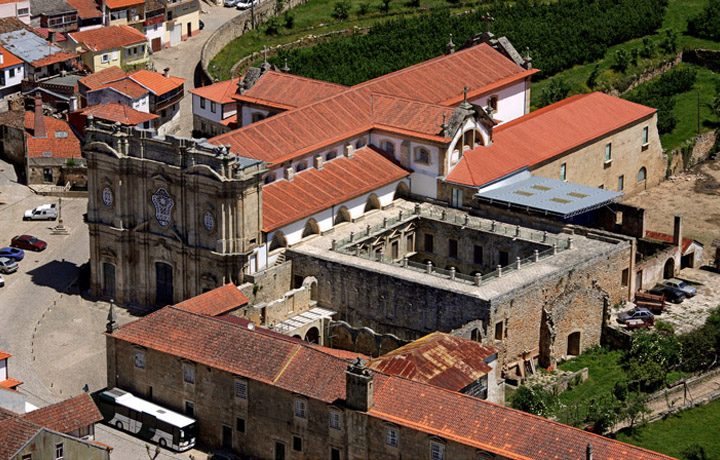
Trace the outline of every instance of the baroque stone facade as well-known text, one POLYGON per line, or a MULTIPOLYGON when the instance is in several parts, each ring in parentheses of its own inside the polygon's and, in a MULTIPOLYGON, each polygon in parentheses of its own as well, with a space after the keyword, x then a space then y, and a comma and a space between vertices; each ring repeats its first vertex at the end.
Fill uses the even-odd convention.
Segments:
POLYGON ((90 231, 91 289, 94 295, 112 298, 121 303, 147 306, 172 304, 229 282, 239 283, 255 262, 253 252, 260 243, 260 176, 264 171, 262 163, 236 156, 224 149, 183 138, 153 138, 150 132, 108 125, 90 120, 84 152, 88 162, 89 178, 88 226, 90 231))

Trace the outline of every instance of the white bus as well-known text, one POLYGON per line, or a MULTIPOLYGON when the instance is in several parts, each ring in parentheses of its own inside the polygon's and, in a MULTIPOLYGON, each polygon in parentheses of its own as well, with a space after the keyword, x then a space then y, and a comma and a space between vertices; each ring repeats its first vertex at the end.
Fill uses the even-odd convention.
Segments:
POLYGON ((126 391, 116 388, 99 392, 98 399, 98 406, 106 423, 155 443, 162 447, 170 448, 176 451, 185 451, 195 446, 196 432, 196 420, 172 411, 137 397, 126 391))

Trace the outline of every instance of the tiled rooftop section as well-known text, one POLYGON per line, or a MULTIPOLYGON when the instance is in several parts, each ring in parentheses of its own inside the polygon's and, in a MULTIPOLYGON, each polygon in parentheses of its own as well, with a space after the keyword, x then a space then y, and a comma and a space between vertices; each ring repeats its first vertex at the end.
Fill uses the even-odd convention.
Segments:
MULTIPOLYGON (((235 95, 235 99, 246 102, 268 105, 284 109, 302 107, 340 93, 346 91, 348 87, 327 82, 274 71, 269 71, 261 76, 254 86, 242 94, 235 95)), ((237 91, 237 81, 233 89, 237 91)))
POLYGON ((223 286, 211 290, 186 300, 175 305, 174 307, 187 311, 209 316, 218 316, 238 308, 249 303, 249 299, 232 283, 228 283, 223 286))
POLYGON ((24 414, 23 418, 36 424, 63 433, 70 433, 81 428, 89 426, 102 420, 102 416, 89 394, 82 394, 75 397, 24 414))

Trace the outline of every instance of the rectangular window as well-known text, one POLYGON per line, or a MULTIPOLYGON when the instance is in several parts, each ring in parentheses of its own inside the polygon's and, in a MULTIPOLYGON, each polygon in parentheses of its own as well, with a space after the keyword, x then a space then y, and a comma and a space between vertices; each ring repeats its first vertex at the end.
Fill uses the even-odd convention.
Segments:
POLYGON ((565 181, 567 180, 567 168, 566 163, 562 163, 560 167, 560 180, 565 181))
POLYGON ((502 267, 506 267, 509 263, 509 253, 506 251, 501 251, 503 250, 499 251, 499 263, 502 267))
POLYGON ((488 107, 493 111, 497 111, 498 105, 498 97, 494 95, 494 96, 489 97, 487 101, 488 101, 488 107))
POLYGON ((406 238, 406 252, 415 252, 414 241, 413 235, 409 234, 406 238))
POLYGON ((298 436, 293 436, 292 441, 292 446, 293 450, 298 452, 302 452, 303 448, 303 445, 302 438, 298 436))
POLYGON ((618 178, 618 191, 623 191, 624 189, 624 175, 620 175, 618 178))
POLYGON ((483 247, 478 245, 474 245, 473 258, 473 262, 476 264, 482 264, 483 262, 483 247))
POLYGON ((306 402, 303 400, 297 399, 296 401, 295 399, 294 409, 294 413, 296 417, 305 419, 306 417, 307 419, 306 406, 306 402))
POLYGON ((195 382, 195 365, 192 363, 183 363, 183 383, 194 384, 195 382))
POLYGON ((145 367, 145 355, 144 351, 140 350, 136 350, 134 354, 134 366, 139 369, 144 369, 145 367))
POLYGON ((8 72, 9 78, 13 78, 15 75, 15 68, 10 68, 8 72))
POLYGON ((451 258, 457 258, 458 256, 458 241, 454 239, 449 239, 448 243, 448 256, 451 258))
POLYGON ((429 234, 425 234, 424 237, 424 250, 427 252, 432 253, 433 251, 433 243, 434 243, 433 239, 433 235, 429 234))
POLYGON ((17 16, 24 16, 29 14, 29 9, 27 8, 19 8, 17 11, 17 16))
POLYGON ((386 438, 386 444, 389 446, 394 447, 398 447, 399 441, 398 430, 394 428, 389 428, 387 429, 386 438))
POLYGON ((238 417, 236 419, 236 430, 241 433, 245 433, 245 419, 238 417))
POLYGON ((444 460, 445 446, 442 444, 434 442, 431 442, 430 450, 430 454, 431 460, 444 460))
POLYGON ((340 412, 333 410, 332 409, 329 413, 329 427, 335 429, 340 430, 341 428, 341 416, 340 412))
POLYGON ((248 400, 248 386, 246 380, 236 379, 235 382, 235 396, 237 399, 248 400))
POLYGON ((104 63, 108 63, 110 61, 110 57, 109 54, 103 54, 101 58, 101 62, 104 63))
POLYGON ((629 283, 629 269, 624 269, 622 272, 622 277, 621 282, 623 287, 627 287, 629 283))
POLYGON ((606 164, 612 161, 612 144, 608 142, 605 146, 604 160, 606 164))
POLYGON ((25 454, 23 455, 21 460, 32 460, 32 454, 25 454))
POLYGON ((200 107, 201 109, 205 109, 206 107, 206 99, 204 97, 200 97, 200 107))
POLYGON ((642 132, 642 145, 644 146, 648 144, 649 142, 649 128, 648 126, 644 126, 642 132))
POLYGON ((64 458, 64 447, 63 443, 57 443, 55 446, 55 460, 63 460, 64 458))
POLYGON ((331 449, 330 447, 330 460, 341 460, 341 453, 339 449, 337 448, 332 447, 331 449))
POLYGON ((495 340, 503 340, 504 330, 504 326, 502 321, 495 323, 495 340))
POLYGON ((216 103, 212 101, 211 100, 210 109, 212 113, 215 113, 216 111, 216 103))
POLYGON ((195 417, 194 407, 194 403, 191 401, 185 401, 185 414, 191 417, 195 417))

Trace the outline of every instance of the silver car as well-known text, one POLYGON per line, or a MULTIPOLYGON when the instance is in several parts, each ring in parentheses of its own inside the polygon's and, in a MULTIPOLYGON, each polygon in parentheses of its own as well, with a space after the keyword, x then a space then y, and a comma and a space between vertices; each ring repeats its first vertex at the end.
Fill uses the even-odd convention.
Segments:
POLYGON ((671 278, 663 282, 663 285, 677 289, 684 293, 687 298, 692 297, 696 295, 696 288, 679 279, 671 278))
POLYGON ((10 274, 15 272, 18 270, 18 266, 17 262, 9 258, 3 257, 0 260, 0 273, 10 274))
POLYGON ((235 7, 239 1, 240 0, 224 0, 224 6, 227 7, 235 7))

